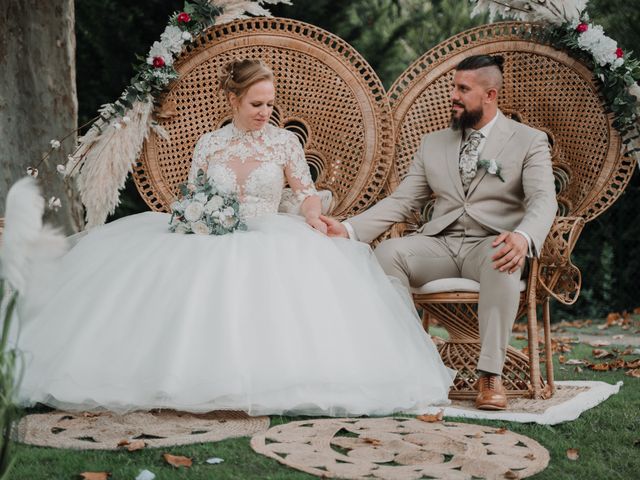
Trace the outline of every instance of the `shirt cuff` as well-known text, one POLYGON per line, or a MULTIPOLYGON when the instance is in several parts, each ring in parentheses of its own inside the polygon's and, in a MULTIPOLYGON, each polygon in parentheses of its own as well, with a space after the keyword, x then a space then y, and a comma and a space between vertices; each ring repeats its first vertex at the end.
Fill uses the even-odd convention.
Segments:
POLYGON ((349 239, 358 241, 358 238, 351 224, 350 225, 347 221, 343 221, 342 224, 345 228, 347 231, 349 238, 349 239))
POLYGON ((527 257, 531 258, 534 257, 533 247, 531 237, 525 232, 521 230, 516 229, 515 231, 514 229, 514 233, 518 233, 522 235, 527 241, 528 245, 528 252, 527 257))

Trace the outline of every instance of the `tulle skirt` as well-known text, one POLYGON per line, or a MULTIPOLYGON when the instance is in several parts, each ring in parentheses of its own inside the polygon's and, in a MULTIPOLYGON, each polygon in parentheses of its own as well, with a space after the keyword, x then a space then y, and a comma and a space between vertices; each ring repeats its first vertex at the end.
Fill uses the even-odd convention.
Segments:
POLYGON ((308 227, 300 217, 273 214, 248 221, 249 230, 222 236, 182 235, 168 232, 168 214, 146 213, 131 216, 92 230, 55 264, 35 270, 18 310, 21 321, 18 343, 26 361, 19 401, 27 406, 39 402, 64 409, 125 411, 163 408, 200 412, 223 409, 244 410, 250 414, 371 415, 423 411, 427 406, 446 403, 453 372, 444 366, 430 337, 424 332, 405 289, 385 275, 368 246, 355 241, 329 238, 308 227))

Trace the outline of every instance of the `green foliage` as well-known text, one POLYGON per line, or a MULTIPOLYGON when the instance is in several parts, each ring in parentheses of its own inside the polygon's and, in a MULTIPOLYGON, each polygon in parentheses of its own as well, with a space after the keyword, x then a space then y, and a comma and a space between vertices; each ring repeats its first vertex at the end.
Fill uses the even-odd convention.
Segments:
POLYGON ((0 278, 0 306, 4 306, 4 312, 0 334, 0 480, 8 479, 14 460, 11 456, 11 437, 12 425, 19 415, 19 411, 14 402, 15 394, 19 381, 19 357, 17 349, 9 347, 9 336, 11 329, 11 324, 17 299, 17 293, 8 294, 5 300, 5 281, 0 278))

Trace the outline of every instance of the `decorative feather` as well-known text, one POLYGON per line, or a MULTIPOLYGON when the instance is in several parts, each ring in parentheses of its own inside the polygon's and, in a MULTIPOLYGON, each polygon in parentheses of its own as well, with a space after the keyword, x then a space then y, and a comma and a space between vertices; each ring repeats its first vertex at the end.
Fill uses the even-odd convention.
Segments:
POLYGON ((119 192, 124 186, 127 177, 140 153, 144 140, 148 137, 152 119, 153 103, 150 97, 144 102, 136 101, 127 116, 129 120, 127 123, 117 120, 110 123, 105 127, 102 133, 90 138, 86 142, 91 142, 84 152, 77 178, 77 184, 82 202, 86 208, 87 229, 104 223, 108 215, 114 211, 119 202, 119 192))
POLYGON ((5 227, 3 234, 3 243, 0 258, 2 262, 2 276, 7 280, 14 290, 24 292, 27 286, 32 264, 56 258, 63 254, 67 249, 67 243, 65 237, 58 231, 43 223, 42 219, 45 206, 45 202, 35 179, 31 177, 25 177, 15 183, 8 192, 6 207, 5 227))
POLYGON ((586 7, 588 0, 477 0, 471 15, 473 16, 487 12, 489 12, 491 22, 493 22, 497 16, 528 22, 535 22, 539 21, 555 24, 571 23, 580 19, 580 15, 586 7))

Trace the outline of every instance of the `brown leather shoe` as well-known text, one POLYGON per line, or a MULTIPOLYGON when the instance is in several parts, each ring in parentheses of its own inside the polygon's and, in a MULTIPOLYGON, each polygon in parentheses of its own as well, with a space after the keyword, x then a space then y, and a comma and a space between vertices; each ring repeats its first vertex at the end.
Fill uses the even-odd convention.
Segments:
POLYGON ((475 386, 475 387, 479 392, 476 398, 475 403, 476 408, 484 410, 504 410, 507 406, 507 397, 502 382, 501 377, 497 375, 486 375, 479 378, 475 386))

